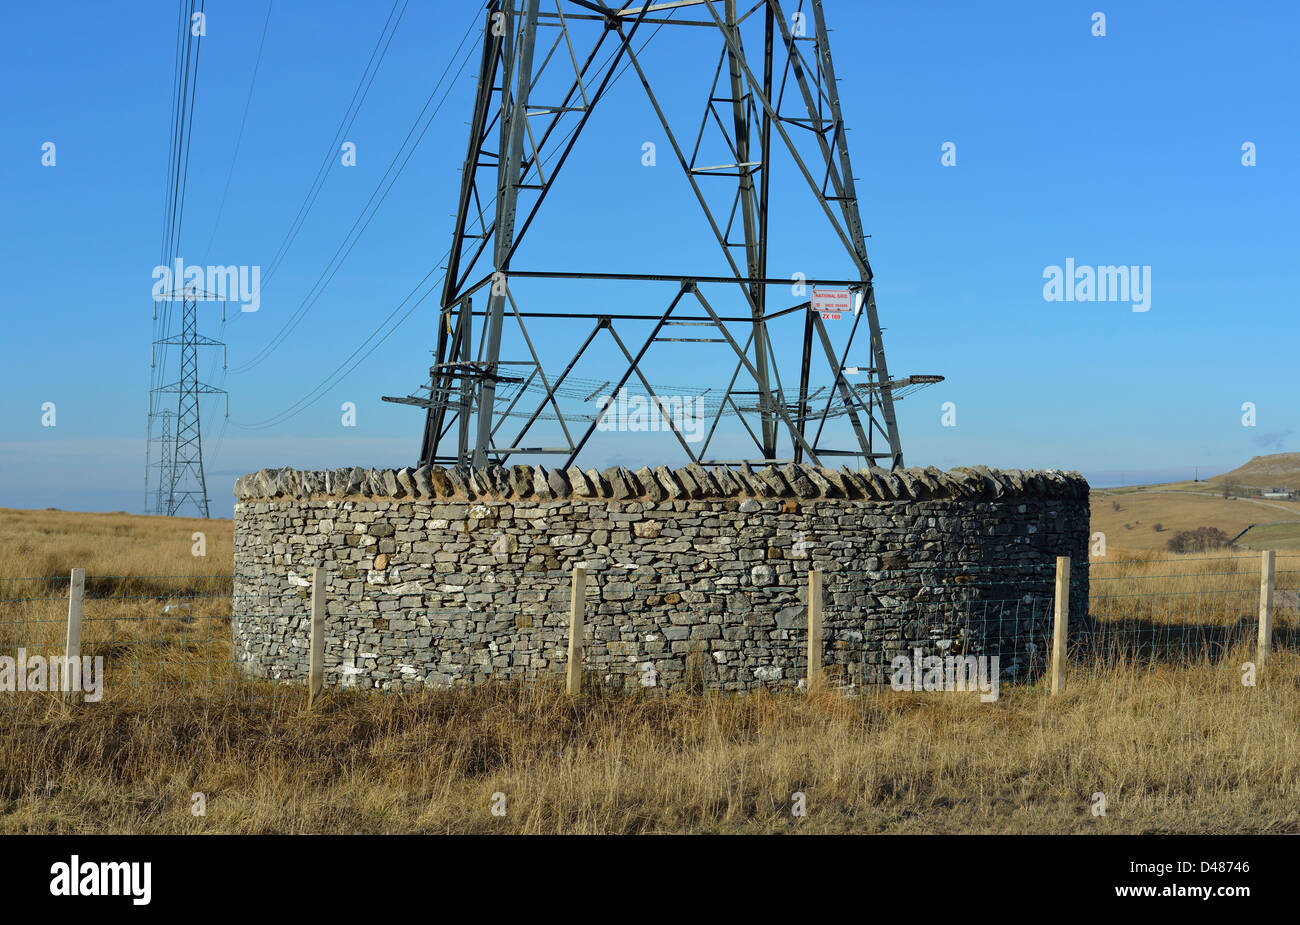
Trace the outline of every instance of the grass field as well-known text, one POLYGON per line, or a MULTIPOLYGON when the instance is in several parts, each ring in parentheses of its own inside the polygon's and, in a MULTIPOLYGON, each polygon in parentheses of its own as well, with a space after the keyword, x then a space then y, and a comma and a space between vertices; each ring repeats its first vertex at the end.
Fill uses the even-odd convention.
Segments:
MULTIPOLYGON (((984 705, 973 695, 872 692, 852 699, 835 694, 732 697, 682 694, 569 698, 553 686, 491 686, 405 695, 333 692, 310 714, 300 687, 219 683, 227 675, 228 585, 215 576, 229 569, 230 523, 103 515, 0 511, 0 579, 64 574, 74 563, 89 571, 85 651, 104 655, 111 687, 101 703, 70 706, 43 694, 0 702, 0 832, 230 832, 882 832, 1300 832, 1300 659, 1290 646, 1278 650, 1262 685, 1242 686, 1239 671, 1249 649, 1213 663, 1072 665, 1065 693, 1049 698, 1042 684, 1004 686, 999 701, 984 705), (162 598, 211 593, 191 616, 158 621, 162 598), (194 530, 207 532, 207 557, 191 556, 194 530), (790 813, 795 792, 806 794, 807 816, 790 813), (505 816, 493 815, 494 794, 505 794, 505 816), (1097 793, 1106 795, 1106 815, 1092 814, 1097 793), (204 794, 206 815, 193 814, 195 793, 204 794)), ((1132 560, 1093 571, 1136 599, 1177 601, 1192 588, 1201 602, 1223 599, 1222 620, 1241 620, 1258 562, 1238 555, 1179 561, 1127 551, 1132 560)), ((56 649, 67 608, 58 586, 41 585, 50 601, 0 603, 0 654, 36 637, 56 649)), ((1287 587, 1295 590, 1300 559, 1278 560, 1287 587)), ((1278 617, 1294 639, 1295 610, 1278 617)), ((1151 614, 1178 621, 1180 612, 1163 606, 1151 614)))
POLYGON ((153 517, 115 513, 88 513, 10 509, 0 508, 0 579, 68 574, 72 567, 85 568, 88 575, 106 576, 213 575, 230 573, 233 549, 233 522, 229 520, 153 517), (206 556, 194 556, 194 532, 205 533, 206 556))
POLYGON ((1216 527, 1232 538, 1253 524, 1259 524, 1241 538, 1241 543, 1251 548, 1300 549, 1300 502, 1274 501, 1241 498, 1225 499, 1210 485, 1191 482, 1149 487, 1094 490, 1091 495, 1092 531, 1106 534, 1108 544, 1139 550, 1163 550, 1175 532, 1205 526, 1216 527))

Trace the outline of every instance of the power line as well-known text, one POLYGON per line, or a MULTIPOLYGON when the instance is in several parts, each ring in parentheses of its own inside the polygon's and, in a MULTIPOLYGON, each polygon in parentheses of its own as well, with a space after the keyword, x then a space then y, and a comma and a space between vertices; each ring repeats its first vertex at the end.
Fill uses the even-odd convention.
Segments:
MULTIPOLYGON (((168 161, 164 191, 162 222, 163 229, 159 258, 160 265, 168 265, 177 196, 184 196, 179 186, 179 166, 184 138, 185 116, 189 84, 189 59, 190 43, 186 25, 193 14, 193 0, 190 0, 187 13, 186 0, 179 0, 173 72, 172 116, 168 144, 168 161)), ((163 378, 166 356, 165 346, 162 365, 157 362, 156 349, 159 341, 165 340, 170 319, 169 304, 164 302, 162 313, 154 301, 153 335, 146 447, 146 511, 149 506, 149 475, 151 471, 155 415, 154 397, 163 378)))
MULTIPOLYGON (((167 246, 169 238, 169 216, 176 191, 172 176, 176 155, 177 131, 181 121, 179 115, 183 48, 187 50, 184 27, 186 8, 184 0, 178 3, 174 53, 171 115, 168 144, 168 162, 165 177, 161 222, 163 233, 160 241, 159 264, 164 265, 167 258, 167 246)), ((144 510, 150 512, 150 476, 154 467, 153 458, 155 443, 154 433, 156 414, 154 395, 160 380, 160 375, 154 352, 157 348, 151 345, 151 361, 146 434, 145 501, 144 510)), ((152 335, 151 344, 156 345, 162 337, 166 315, 165 310, 161 319, 156 300, 153 305, 152 335)), ((167 423, 164 418, 159 454, 160 460, 157 465, 161 468, 166 454, 165 443, 169 436, 167 432, 167 423)))
MULTIPOLYGON (((371 348, 344 371, 344 367, 370 342, 375 338, 402 307, 439 268, 436 264, 398 305, 371 333, 359 346, 313 389, 295 403, 272 417, 252 425, 242 425, 237 422, 232 422, 236 427, 246 430, 265 429, 286 422, 312 405, 349 375, 397 330, 433 290, 433 286, 416 301, 371 348)), ((629 60, 612 79, 606 91, 611 90, 632 64, 629 60)), ((552 159, 577 129, 576 124, 561 137, 556 151, 552 152, 552 159)), ((661 22, 640 47, 642 52, 662 27, 661 22)), ((489 208, 496 202, 494 196, 486 202, 484 208, 489 208)), ((613 59, 615 52, 611 52, 605 59, 606 64, 613 59)), ((442 256, 444 261, 450 256, 450 250, 442 256)))
MULTIPOLYGON (((206 264, 211 247, 224 210, 241 146, 244 131, 259 71, 273 6, 273 0, 268 0, 268 5, 248 92, 241 117, 240 126, 220 203, 202 262, 206 264)), ((228 423, 228 414, 222 418, 215 446, 212 456, 219 457, 228 423)), ((217 361, 214 355, 207 378, 211 380, 217 374, 217 361)), ((218 340, 223 340, 228 324, 224 311, 218 340)), ((220 385, 224 385, 225 371, 223 366, 220 385)), ((233 317, 239 318, 242 314, 233 317)))
POLYGON ((339 141, 351 128, 377 74, 406 9, 405 1, 396 23, 392 22, 399 0, 395 1, 350 101, 305 198, 271 261, 262 284, 267 284, 286 256, 314 204, 339 148, 339 141), (393 23, 393 29, 389 31, 389 23, 393 23), (381 43, 384 50, 379 54, 381 43), (376 53, 380 58, 376 64, 376 53))
POLYGON ((473 20, 461 41, 415 119, 412 125, 358 216, 298 307, 277 333, 253 358, 230 371, 236 375, 260 365, 294 330, 324 292, 371 222, 435 119, 471 57, 473 49, 462 60, 456 74, 408 151, 407 146, 464 45, 473 32, 475 22, 473 20), (404 150, 407 154, 386 187, 383 186, 404 150), (366 222, 357 230, 364 217, 366 222))
POLYGON ((207 258, 221 220, 239 154, 248 114, 262 58, 263 50, 273 6, 273 0, 268 0, 268 6, 247 96, 245 102, 230 166, 212 230, 204 253, 203 264, 207 264, 207 258))
MULTIPOLYGON (((360 234, 364 232, 386 198, 393 185, 400 176, 410 158, 414 153, 415 149, 423 138, 429 127, 441 108, 451 90, 451 85, 449 85, 438 105, 430 116, 424 128, 420 133, 415 143, 402 161, 397 173, 388 184, 374 208, 371 212, 370 216, 365 222, 360 231, 344 253, 342 257, 334 267, 331 273, 329 262, 324 268, 312 288, 294 316, 286 326, 282 328, 273 340, 257 354, 251 362, 231 370, 231 372, 238 373, 244 371, 258 364, 273 350, 282 342, 284 338, 297 324, 306 311, 309 311, 323 292, 348 256, 360 237, 360 234), (328 271, 329 276, 314 297, 310 294, 321 281, 328 271), (310 304, 307 304, 307 298, 310 298, 310 304)), ((473 32, 474 26, 478 19, 479 14, 476 12, 474 17, 470 22, 465 34, 454 52, 449 58, 448 64, 426 100, 420 112, 416 117, 403 142, 381 178, 379 182, 354 222, 348 233, 331 259, 330 263, 334 263, 334 259, 348 242, 348 239, 357 228, 357 226, 361 221, 370 205, 374 200, 388 175, 392 170, 393 166, 401 155, 412 135, 415 131, 442 83, 450 69, 451 65, 459 54, 465 43, 473 32)), ((390 319, 401 307, 423 284, 433 272, 431 269, 427 275, 398 306, 389 316, 390 319)), ((228 417, 222 421, 220 432, 218 436, 217 449, 218 453, 224 440, 227 426, 230 422, 228 417)), ((255 425, 241 425, 236 422, 235 426, 244 429, 259 429, 273 425, 267 422, 263 422, 255 425)), ((325 160, 322 165, 323 167, 332 162, 335 145, 331 145, 331 149, 327 152, 325 160)), ((315 195, 309 195, 310 201, 307 205, 307 210, 309 213, 312 204, 314 204, 315 196, 319 194, 320 187, 317 187, 315 195)), ((343 127, 335 134, 335 142, 351 126, 350 121, 347 127, 343 127)), ((412 311, 428 296, 427 291, 411 308, 408 312, 412 311)), ((362 343, 358 350, 366 345, 380 329, 376 329, 376 331, 362 343)), ((466 63, 462 62, 461 66, 456 75, 458 78, 466 63)), ((389 43, 391 43, 392 36, 396 30, 396 25, 394 25, 393 33, 389 35, 389 43)), ((223 385, 224 383, 226 372, 223 370, 222 379, 223 385)), ((374 76, 373 73, 369 82, 373 83, 374 76)), ((386 55, 387 48, 387 44, 385 44, 384 51, 386 55)), ((354 351, 348 359, 355 355, 357 351, 354 351)), ((352 99, 356 100, 356 91, 352 99)), ((381 54, 380 63, 382 63, 383 57, 381 54)), ((399 14, 398 21, 400 23, 401 16, 399 14)), ((372 62, 374 59, 374 54, 372 51, 372 62)), ((377 65, 374 73, 377 73, 378 67, 377 65)), ((364 72, 361 80, 365 79, 364 72)), ((287 238, 290 245, 292 240, 287 238)), ((369 84, 365 90, 369 91, 369 84)), ((393 17, 390 11, 390 20, 393 17)), ((381 32, 381 41, 383 36, 383 32, 381 32)), ((355 119, 356 113, 351 117, 355 119)), ((384 335, 385 340, 389 335, 384 335)), ((387 22, 384 29, 387 30, 387 22)), ((360 90, 360 82, 357 89, 360 90)), ((318 170, 318 178, 321 176, 318 170)), ((403 6, 403 13, 405 10, 405 6, 403 6)), ((306 216, 302 215, 304 221, 306 216)), ((361 99, 364 101, 364 94, 361 99)), ((300 213, 303 211, 300 206, 300 213)), ((296 231, 292 233, 296 236, 296 231)), ((376 48, 379 48, 377 42, 376 48)), ((369 69, 369 63, 366 68, 369 69)), ((357 110, 359 113, 359 104, 357 110)), ((301 224, 299 224, 299 229, 301 228, 301 224)), ((395 2, 394 8, 397 6, 395 2)), ((369 356, 368 352, 365 356, 369 356)), ((466 61, 469 61, 467 56, 466 61)), ((352 109, 350 104, 349 109, 352 109)), ((384 342, 381 339, 380 343, 384 342)), ((344 363, 348 362, 345 359, 344 363)), ((345 119, 347 118, 345 113, 345 119)))
MULTIPOLYGON (((401 0, 395 0, 392 6, 356 86, 315 177, 277 251, 270 267, 260 283, 265 286, 289 249, 314 205, 337 150, 339 140, 352 126, 386 56, 389 47, 408 5, 403 2, 400 14, 396 11, 401 0)), ((229 420, 228 414, 222 421, 218 435, 215 452, 220 453, 229 420)), ((219 384, 223 386, 229 371, 223 367, 219 384)), ((224 317, 221 325, 223 334, 228 322, 224 317)), ((249 97, 250 101, 254 85, 250 84, 249 97)), ((272 11, 268 5, 267 22, 272 11)), ((253 80, 255 83, 257 70, 255 65, 253 80)), ((246 119, 248 106, 246 101, 244 116, 246 119)), ((261 58, 261 49, 259 45, 258 62, 261 58)), ((264 42, 266 31, 265 25, 262 36, 264 42)), ((216 373, 214 359, 212 373, 216 373)), ((241 120, 241 136, 244 125, 241 120)), ((227 186, 228 191, 230 180, 228 175, 227 186)))
MULTIPOLYGON (((178 7, 176 54, 174 68, 172 118, 162 220, 163 233, 160 245, 159 266, 166 266, 170 264, 173 232, 175 225, 175 204, 179 191, 179 165, 184 137, 185 111, 187 100, 190 43, 188 39, 186 24, 193 14, 193 0, 190 0, 188 14, 185 0, 180 0, 178 7)), ((156 301, 154 307, 154 342, 164 339, 169 325, 169 305, 164 303, 160 312, 156 301)), ((162 381, 163 372, 155 356, 151 378, 151 390, 162 381)))
MULTIPOLYGON (((202 34, 195 36, 187 26, 194 21, 195 5, 191 0, 188 14, 182 23, 182 32, 185 37, 185 60, 183 66, 182 100, 176 147, 177 153, 173 176, 173 192, 166 253, 162 265, 170 266, 179 252, 188 177, 189 158, 192 145, 193 115, 197 96, 198 73, 202 34), (192 80, 189 52, 193 47, 192 80), (189 37, 196 39, 191 44, 189 37)), ((164 301, 162 333, 169 332, 171 319, 170 301, 164 301)), ((162 362, 157 364, 159 381, 165 376, 166 362, 169 352, 165 342, 162 347, 162 362)), ((197 10, 201 17, 205 11, 205 0, 197 10)))
MULTIPOLYGON (((148 439, 146 461, 146 507, 148 503, 148 478, 153 469, 154 416, 165 424, 159 452, 156 512, 175 516, 186 504, 193 504, 201 516, 208 516, 208 500, 203 469, 199 396, 219 391, 198 381, 198 347, 221 344, 197 333, 198 302, 207 296, 188 289, 178 300, 176 289, 184 282, 172 279, 171 291, 154 300, 163 302, 162 313, 155 312, 154 359, 150 393, 148 439), (172 344, 181 348, 177 381, 160 385, 166 379, 167 357, 172 344), (175 428, 169 435, 165 427, 172 413, 158 408, 154 399, 176 394, 175 428), (181 332, 171 334, 172 303, 178 301, 182 304, 181 332), (156 360, 161 351, 162 363, 156 360)), ((178 26, 177 64, 174 70, 173 122, 169 147, 167 191, 164 207, 164 231, 161 254, 162 266, 168 270, 179 253, 193 132, 203 30, 191 27, 203 22, 204 5, 190 1, 187 9, 182 1, 178 26)))
POLYGON ((355 364, 340 375, 339 371, 369 343, 397 313, 402 307, 428 280, 437 271, 438 266, 430 269, 422 279, 366 339, 333 371, 303 398, 278 414, 257 424, 243 425, 233 422, 236 427, 246 430, 266 429, 284 422, 295 416, 323 396, 324 392, 336 385, 390 337, 410 315, 436 288, 436 281, 398 320, 355 364))

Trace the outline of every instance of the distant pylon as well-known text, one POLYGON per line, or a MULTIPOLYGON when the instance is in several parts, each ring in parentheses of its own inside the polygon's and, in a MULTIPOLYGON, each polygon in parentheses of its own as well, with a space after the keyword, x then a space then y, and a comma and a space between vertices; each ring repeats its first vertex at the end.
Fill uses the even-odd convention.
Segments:
POLYGON ((162 474, 171 471, 169 460, 172 447, 172 434, 175 411, 171 409, 159 410, 151 410, 149 420, 148 453, 146 472, 146 490, 145 513, 150 514, 160 514, 164 512, 166 499, 162 474), (159 433, 154 433, 155 428, 159 428, 159 433))
POLYGON ((224 343, 197 333, 197 301, 221 299, 191 286, 182 291, 163 293, 162 302, 180 302, 181 308, 181 333, 156 341, 154 347, 176 345, 180 347, 179 379, 152 390, 150 400, 150 439, 158 422, 162 433, 157 470, 157 481, 152 492, 155 498, 154 513, 174 517, 192 506, 197 516, 208 518, 210 514, 203 463, 199 400, 201 395, 226 394, 225 390, 200 382, 198 378, 198 347, 222 347, 224 368, 224 343), (176 394, 176 411, 162 409, 165 396, 176 394), (168 428, 174 418, 174 429, 168 436, 168 428))

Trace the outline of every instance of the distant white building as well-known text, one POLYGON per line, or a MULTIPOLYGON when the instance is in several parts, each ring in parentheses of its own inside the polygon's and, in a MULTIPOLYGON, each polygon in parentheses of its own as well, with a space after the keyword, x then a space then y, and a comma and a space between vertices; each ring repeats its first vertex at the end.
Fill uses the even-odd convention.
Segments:
POLYGON ((1266 499, 1285 500, 1293 500, 1296 496, 1296 492, 1286 488, 1282 488, 1274 487, 1261 492, 1261 497, 1266 499))

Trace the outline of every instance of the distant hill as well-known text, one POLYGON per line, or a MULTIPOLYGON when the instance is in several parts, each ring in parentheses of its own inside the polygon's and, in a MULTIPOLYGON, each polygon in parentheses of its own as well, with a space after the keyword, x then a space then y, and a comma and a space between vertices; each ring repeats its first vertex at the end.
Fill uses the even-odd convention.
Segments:
POLYGON ((1221 484, 1225 483, 1263 488, 1278 486, 1300 489, 1300 453, 1291 452, 1266 455, 1254 457, 1245 464, 1227 473, 1210 478, 1210 481, 1221 484))

